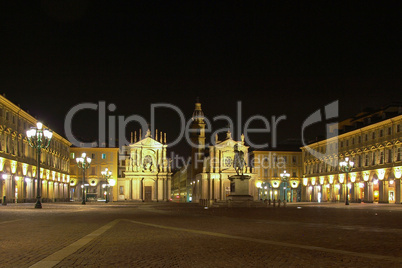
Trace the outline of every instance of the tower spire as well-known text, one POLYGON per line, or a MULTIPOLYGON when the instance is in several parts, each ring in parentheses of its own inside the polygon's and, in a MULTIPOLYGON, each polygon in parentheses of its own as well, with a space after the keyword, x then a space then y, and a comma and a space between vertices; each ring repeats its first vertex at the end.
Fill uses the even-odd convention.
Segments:
POLYGON ((195 108, 192 116, 192 120, 195 121, 203 122, 204 120, 204 114, 201 107, 201 104, 198 97, 197 97, 195 105, 195 108))

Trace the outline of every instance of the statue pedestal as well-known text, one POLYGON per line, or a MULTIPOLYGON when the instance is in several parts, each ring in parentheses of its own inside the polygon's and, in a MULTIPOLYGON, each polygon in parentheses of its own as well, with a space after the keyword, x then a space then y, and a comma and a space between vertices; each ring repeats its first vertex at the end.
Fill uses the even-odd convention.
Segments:
POLYGON ((240 201, 242 202, 251 200, 252 202, 253 198, 249 193, 249 179, 252 177, 248 175, 235 175, 228 178, 231 182, 231 190, 230 194, 227 199, 233 201, 240 201))

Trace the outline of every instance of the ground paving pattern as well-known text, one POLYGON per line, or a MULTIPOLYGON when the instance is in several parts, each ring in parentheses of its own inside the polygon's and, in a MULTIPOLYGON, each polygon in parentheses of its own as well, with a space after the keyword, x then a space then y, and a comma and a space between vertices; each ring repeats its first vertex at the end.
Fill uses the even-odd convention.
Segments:
POLYGON ((212 207, 207 209, 196 204, 158 203, 90 203, 83 205, 76 203, 62 204, 44 204, 42 209, 34 209, 32 204, 11 204, 0 207, 0 267, 261 267, 402 267, 401 241, 402 237, 402 205, 382 204, 352 204, 348 206, 341 204, 319 204, 303 203, 289 204, 285 207, 212 207))

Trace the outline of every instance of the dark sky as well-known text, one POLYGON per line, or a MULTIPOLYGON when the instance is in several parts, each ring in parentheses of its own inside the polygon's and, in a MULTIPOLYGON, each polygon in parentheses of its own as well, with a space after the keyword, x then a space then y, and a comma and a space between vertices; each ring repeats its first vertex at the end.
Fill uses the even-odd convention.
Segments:
MULTIPOLYGON (((212 119, 214 115, 224 114, 234 118, 238 101, 242 101, 244 121, 252 115, 260 114, 266 117, 286 115, 287 119, 279 125, 279 139, 300 138, 301 124, 309 115, 332 101, 339 100, 340 118, 354 115, 366 107, 378 108, 393 101, 401 101, 401 14, 398 2, 330 1, 196 1, 75 1, 2 1, 0 54, 1 58, 0 92, 64 136, 64 118, 71 108, 79 103, 104 101, 116 104, 116 111, 107 113, 113 116, 138 114, 149 120, 150 104, 162 102, 178 106, 189 119, 193 111, 196 98, 200 97, 205 115, 212 119)), ((97 112, 78 113, 73 122, 73 131, 77 136, 91 140, 97 137, 97 112)), ((176 113, 168 110, 157 112, 156 128, 168 133, 168 139, 177 136, 179 123, 176 113)), ((270 134, 255 134, 254 140, 271 140, 270 134)), ((185 154, 185 150, 177 146, 171 149, 185 154)), ((216 128, 224 127, 226 122, 215 123, 216 128)), ((128 125, 127 132, 134 131, 135 125, 128 125)), ((322 135, 317 131, 311 131, 311 137, 322 135)))

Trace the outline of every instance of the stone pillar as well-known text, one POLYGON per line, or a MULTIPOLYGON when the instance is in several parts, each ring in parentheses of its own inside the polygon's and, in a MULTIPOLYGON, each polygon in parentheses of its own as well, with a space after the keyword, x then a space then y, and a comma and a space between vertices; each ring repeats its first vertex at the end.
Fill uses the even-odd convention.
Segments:
POLYGON ((389 203, 388 194, 388 181, 384 180, 380 181, 379 182, 379 203, 389 203))
POLYGON ((401 194, 402 186, 402 179, 395 179, 395 203, 397 204, 401 204, 402 202, 402 192, 401 194))
POLYGON ((373 190, 373 182, 363 182, 365 183, 364 190, 364 202, 367 203, 373 203, 374 199, 373 190))
POLYGON ((327 202, 328 200, 328 198, 327 189, 325 185, 322 185, 321 188, 322 202, 327 202))

